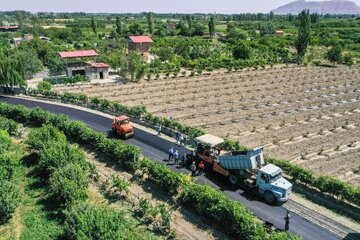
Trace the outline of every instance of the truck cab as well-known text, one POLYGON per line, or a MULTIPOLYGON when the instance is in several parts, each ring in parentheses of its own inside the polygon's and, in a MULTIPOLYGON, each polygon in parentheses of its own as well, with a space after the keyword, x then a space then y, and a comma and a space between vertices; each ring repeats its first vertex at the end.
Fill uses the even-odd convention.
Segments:
POLYGON ((264 167, 258 170, 256 179, 256 183, 258 190, 259 194, 263 196, 266 201, 272 203, 276 201, 279 202, 283 202, 287 201, 291 193, 292 188, 292 184, 284 178, 282 176, 282 169, 272 164, 269 164, 264 167))
POLYGON ((118 116, 114 118, 114 120, 112 124, 112 130, 117 134, 123 139, 127 139, 133 137, 134 133, 133 127, 131 126, 129 117, 125 115, 121 115, 123 116, 118 116))

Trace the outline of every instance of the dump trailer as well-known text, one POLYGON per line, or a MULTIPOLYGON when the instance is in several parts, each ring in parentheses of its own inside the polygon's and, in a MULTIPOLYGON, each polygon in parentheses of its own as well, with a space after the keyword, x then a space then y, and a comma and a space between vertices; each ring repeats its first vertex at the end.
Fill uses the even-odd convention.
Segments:
POLYGON ((134 136, 134 132, 133 128, 130 123, 130 119, 128 116, 124 115, 120 116, 116 116, 112 124, 112 128, 113 132, 119 135, 122 139, 126 139, 130 138, 134 136))
POLYGON ((191 154, 188 154, 188 163, 194 161, 198 163, 201 161, 206 164, 208 170, 210 168, 214 171, 228 178, 229 182, 233 185, 241 184, 245 190, 251 191, 264 198, 266 202, 270 203, 281 202, 286 202, 291 194, 292 184, 282 177, 282 169, 272 164, 265 164, 263 151, 264 147, 261 146, 247 151, 238 151, 224 152, 221 147, 224 141, 223 139, 209 134, 206 134, 195 139, 197 143, 197 150, 191 154))

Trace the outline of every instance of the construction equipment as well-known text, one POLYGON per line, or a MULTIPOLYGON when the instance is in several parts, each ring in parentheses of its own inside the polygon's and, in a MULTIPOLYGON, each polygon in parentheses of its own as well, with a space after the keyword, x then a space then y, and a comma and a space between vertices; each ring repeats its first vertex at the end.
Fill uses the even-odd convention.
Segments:
POLYGON ((282 169, 272 164, 265 164, 263 151, 264 147, 258 147, 254 149, 245 151, 240 151, 224 152, 221 147, 224 142, 224 139, 208 134, 206 134, 195 139, 197 143, 197 148, 195 152, 187 155, 187 162, 190 163, 194 161, 198 164, 201 160, 206 165, 205 169, 210 169, 228 178, 229 182, 233 185, 241 184, 244 189, 252 191, 264 198, 266 202, 270 203, 281 202, 286 202, 291 194, 292 184, 281 176, 282 169))
POLYGON ((130 123, 130 119, 128 116, 124 115, 120 116, 118 116, 114 118, 114 120, 112 124, 112 131, 119 135, 122 139, 126 139, 130 138, 134 136, 134 132, 133 128, 130 123))

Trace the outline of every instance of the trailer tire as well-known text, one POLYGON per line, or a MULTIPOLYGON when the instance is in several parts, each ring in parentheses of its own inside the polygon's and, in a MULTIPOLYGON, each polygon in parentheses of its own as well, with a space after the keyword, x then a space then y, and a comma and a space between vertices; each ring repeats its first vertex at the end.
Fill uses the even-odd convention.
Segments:
POLYGON ((264 198, 266 202, 272 204, 270 203, 274 203, 276 199, 274 195, 271 191, 265 191, 263 197, 264 195, 264 198))
POLYGON ((237 185, 239 181, 239 178, 236 174, 230 173, 228 177, 229 182, 233 185, 237 185))

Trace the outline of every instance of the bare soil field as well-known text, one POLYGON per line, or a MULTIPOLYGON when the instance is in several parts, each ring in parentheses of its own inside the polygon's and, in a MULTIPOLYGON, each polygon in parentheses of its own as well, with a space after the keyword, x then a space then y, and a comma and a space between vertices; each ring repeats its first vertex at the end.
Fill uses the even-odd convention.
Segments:
POLYGON ((188 78, 180 78, 138 83, 71 86, 56 87, 55 91, 84 93, 90 96, 95 96, 115 101, 130 106, 142 104, 146 105, 149 111, 163 117, 172 117, 190 125, 200 127, 210 133, 238 140, 244 145, 251 147, 265 145, 267 155, 288 160, 312 170, 317 173, 326 174, 340 178, 356 185, 360 185, 360 66, 349 67, 341 66, 334 68, 308 66, 304 67, 278 68, 264 70, 217 74, 188 78))

